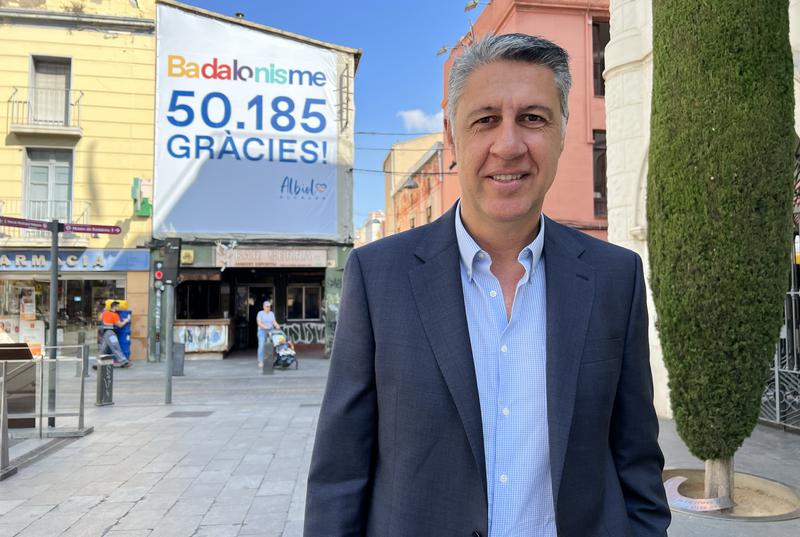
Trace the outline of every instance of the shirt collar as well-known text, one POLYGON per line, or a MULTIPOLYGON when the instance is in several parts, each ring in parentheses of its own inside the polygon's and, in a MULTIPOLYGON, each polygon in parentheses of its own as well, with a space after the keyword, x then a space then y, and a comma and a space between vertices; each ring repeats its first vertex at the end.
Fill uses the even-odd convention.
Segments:
MULTIPOLYGON (((468 278, 472 281, 474 267, 479 254, 483 254, 489 260, 489 254, 484 252, 466 229, 461 218, 461 203, 459 199, 456 210, 455 228, 461 263, 465 267, 468 278)), ((543 214, 540 214, 540 226, 538 234, 532 242, 520 251, 518 259, 525 269, 524 281, 528 282, 533 271, 542 257, 544 241, 545 221, 543 214)))

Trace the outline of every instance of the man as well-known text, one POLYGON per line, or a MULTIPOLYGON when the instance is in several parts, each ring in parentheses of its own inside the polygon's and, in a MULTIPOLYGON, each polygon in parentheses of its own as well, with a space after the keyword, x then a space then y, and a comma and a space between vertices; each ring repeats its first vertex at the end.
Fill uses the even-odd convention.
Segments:
POLYGON ((256 321, 258 326, 257 330, 258 344, 257 356, 259 368, 263 368, 264 360, 264 355, 267 338, 269 337, 269 331, 274 328, 279 330, 281 326, 277 323, 274 312, 271 311, 271 302, 268 300, 262 302, 262 311, 258 312, 256 321))
POLYGON ((132 317, 128 317, 122 321, 118 313, 119 307, 119 302, 113 300, 107 309, 104 309, 100 319, 101 323, 99 330, 101 339, 100 354, 112 354, 114 365, 127 368, 131 366, 128 358, 122 351, 115 328, 120 328, 130 322, 132 317))
POLYGON ((664 464, 657 437, 648 354, 645 290, 641 262, 636 254, 576 232, 541 215, 544 199, 554 179, 564 139, 570 81, 567 52, 547 40, 519 34, 492 36, 466 49, 454 63, 448 83, 447 141, 454 146, 462 197, 457 205, 436 222, 355 250, 348 260, 326 395, 322 405, 308 483, 305 537, 665 537, 670 517, 660 476, 664 464))

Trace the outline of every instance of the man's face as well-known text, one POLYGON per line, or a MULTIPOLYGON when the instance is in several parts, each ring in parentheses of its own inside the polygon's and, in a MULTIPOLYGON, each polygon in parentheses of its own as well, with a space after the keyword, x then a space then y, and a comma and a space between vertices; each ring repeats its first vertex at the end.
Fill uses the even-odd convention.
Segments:
POLYGON ((447 129, 448 142, 454 145, 462 196, 462 216, 467 226, 478 232, 499 224, 516 223, 529 226, 541 211, 545 196, 555 177, 559 157, 563 148, 560 99, 553 72, 547 67, 521 62, 504 60, 490 63, 475 69, 468 78, 457 106, 454 125, 447 129))
POLYGON ((265 312, 269 312, 271 308, 271 305, 269 304, 263 304, 263 309, 265 312))

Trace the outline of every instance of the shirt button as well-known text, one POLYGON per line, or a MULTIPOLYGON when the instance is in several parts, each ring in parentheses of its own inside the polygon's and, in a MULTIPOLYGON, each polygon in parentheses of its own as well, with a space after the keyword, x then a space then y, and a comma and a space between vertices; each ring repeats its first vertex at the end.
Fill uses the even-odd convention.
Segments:
POLYGON ((502 351, 500 352, 506 353, 508 351, 508 347, 505 345, 503 345, 500 350, 502 351))
POLYGON ((508 416, 510 413, 510 411, 508 407, 506 407, 502 409, 502 412, 504 416, 508 416))
POLYGON ((506 484, 508 480, 508 476, 506 474, 502 474, 499 479, 500 479, 500 482, 506 484))
POLYGON ((497 296, 497 292, 495 290, 491 290, 493 291, 490 291, 490 296, 493 298, 497 296))
POLYGON ((484 259, 485 255, 483 252, 480 252, 476 255, 478 255, 478 258, 483 259, 484 259))

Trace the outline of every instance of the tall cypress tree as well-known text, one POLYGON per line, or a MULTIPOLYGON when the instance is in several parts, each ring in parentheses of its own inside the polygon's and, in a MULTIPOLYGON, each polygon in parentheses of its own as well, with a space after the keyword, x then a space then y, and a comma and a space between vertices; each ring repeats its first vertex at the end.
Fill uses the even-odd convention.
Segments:
POLYGON ((678 433, 695 456, 706 461, 706 495, 713 496, 732 495, 733 455, 756 426, 762 394, 782 322, 783 293, 787 289, 791 232, 793 145, 793 68, 789 35, 788 0, 653 0, 653 96, 647 208, 652 287, 658 316, 658 328, 669 378, 670 396, 678 433))

